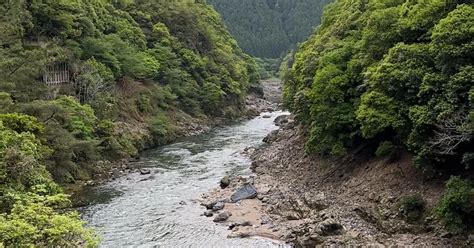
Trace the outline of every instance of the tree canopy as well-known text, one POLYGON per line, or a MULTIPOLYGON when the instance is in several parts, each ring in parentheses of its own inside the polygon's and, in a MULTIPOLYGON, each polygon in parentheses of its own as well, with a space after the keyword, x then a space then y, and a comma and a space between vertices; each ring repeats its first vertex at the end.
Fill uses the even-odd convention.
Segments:
POLYGON ((277 58, 284 55, 291 49, 295 47, 297 43, 302 41, 310 35, 314 27, 319 25, 323 7, 331 0, 237 0, 207 0, 222 16, 231 33, 236 39, 243 50, 256 57, 269 58, 277 58))
POLYGON ((55 182, 72 183, 78 180, 89 180, 92 174, 103 174, 99 161, 127 158, 152 145, 168 142, 177 136, 177 125, 187 121, 182 118, 236 117, 243 111, 244 99, 251 84, 258 84, 259 78, 254 60, 240 49, 213 8, 199 1, 181 0, 77 0, 73 1, 53 0, 19 0, 0 2, 0 119, 0 247, 72 247, 97 245, 97 239, 74 212, 67 211, 70 202, 55 182), (58 85, 46 85, 42 77, 60 63, 71 81, 58 85))
POLYGON ((322 25, 315 32, 297 51, 291 68, 285 71, 284 98, 286 106, 296 113, 297 119, 307 128, 309 137, 306 150, 323 154, 343 154, 359 145, 378 144, 386 147, 388 141, 396 147, 405 147, 415 154, 415 163, 424 168, 434 168, 456 172, 471 169, 474 162, 474 118, 473 99, 474 73, 473 66, 474 8, 471 2, 465 0, 449 1, 359 0, 355 1, 341 0, 329 5, 324 13, 322 25))

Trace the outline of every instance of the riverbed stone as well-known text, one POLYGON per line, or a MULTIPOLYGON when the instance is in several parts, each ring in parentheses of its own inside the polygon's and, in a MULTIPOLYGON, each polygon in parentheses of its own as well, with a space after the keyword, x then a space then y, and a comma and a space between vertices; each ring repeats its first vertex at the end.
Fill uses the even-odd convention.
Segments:
POLYGON ((222 189, 226 188, 230 185, 231 181, 231 178, 228 176, 224 176, 220 181, 220 186, 222 189))
POLYGON ((288 117, 290 116, 286 115, 280 115, 282 116, 278 116, 274 121, 274 122, 276 126, 282 126, 282 124, 284 124, 288 123, 288 117))
POLYGON ((254 186, 250 185, 251 184, 246 184, 237 190, 231 197, 231 202, 235 202, 234 203, 242 200, 255 198, 257 195, 258 194, 254 186))
POLYGON ((275 130, 271 132, 263 139, 263 142, 270 144, 272 143, 278 139, 278 136, 279 130, 275 130))
POLYGON ((213 211, 209 210, 204 212, 204 216, 208 217, 212 217, 214 215, 213 211))
POLYGON ((140 174, 143 175, 147 175, 151 173, 151 170, 146 168, 143 168, 139 169, 140 174))
POLYGON ((212 210, 214 211, 218 211, 223 209, 225 205, 225 203, 221 201, 220 201, 216 203, 212 206, 212 210))
POLYGON ((339 223, 334 220, 335 219, 330 218, 320 222, 317 226, 317 232, 319 235, 326 236, 337 235, 341 234, 343 230, 343 226, 339 223))
POLYGON ((221 213, 220 213, 215 217, 213 221, 216 222, 223 222, 227 220, 231 215, 231 213, 226 211, 221 213))

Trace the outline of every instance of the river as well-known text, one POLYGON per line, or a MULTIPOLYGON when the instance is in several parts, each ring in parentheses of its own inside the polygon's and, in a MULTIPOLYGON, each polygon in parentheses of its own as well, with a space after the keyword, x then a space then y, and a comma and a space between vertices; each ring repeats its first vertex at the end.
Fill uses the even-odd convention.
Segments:
POLYGON ((215 128, 208 133, 192 137, 184 138, 175 143, 145 152, 139 162, 139 166, 152 169, 151 175, 130 174, 107 184, 89 189, 84 193, 90 205, 80 210, 84 219, 100 234, 102 247, 280 247, 281 243, 263 238, 234 239, 225 238, 229 233, 225 225, 213 223, 212 219, 201 216, 205 209, 193 200, 198 199, 200 195, 217 186, 220 179, 225 175, 251 175, 250 166, 251 160, 241 152, 247 147, 263 146, 262 138, 277 128, 272 121, 283 112, 264 113, 251 120, 223 127, 215 128))

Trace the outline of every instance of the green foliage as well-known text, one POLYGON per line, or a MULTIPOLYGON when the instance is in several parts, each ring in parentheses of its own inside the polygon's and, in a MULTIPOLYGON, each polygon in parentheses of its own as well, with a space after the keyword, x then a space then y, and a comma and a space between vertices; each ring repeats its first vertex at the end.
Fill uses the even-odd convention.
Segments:
POLYGON ((296 1, 292 0, 240 0, 236 1, 218 0, 207 0, 223 17, 231 32, 238 42, 241 47, 248 53, 257 57, 268 58, 278 58, 310 35, 314 27, 320 23, 322 8, 331 0, 300 0, 296 1))
POLYGON ((380 143, 375 153, 376 156, 379 157, 383 157, 391 154, 391 153, 395 148, 392 142, 386 141, 380 143))
POLYGON ((139 151, 153 144, 164 144, 176 138, 178 131, 173 117, 177 114, 200 116, 207 115, 223 116, 240 114, 249 86, 258 84, 259 78, 256 62, 241 50, 228 32, 219 15, 208 5, 192 1, 142 1, 136 0, 104 1, 78 0, 71 1, 55 0, 22 1, 0 2, 0 138, 0 246, 47 247, 96 246, 96 239, 75 214, 65 210, 68 201, 50 177, 61 183, 72 183, 78 180, 88 180, 96 169, 95 162, 105 159, 117 159, 137 155, 139 151), (71 82, 53 86, 46 86, 42 80, 45 72, 59 64, 67 66, 71 82), (57 204, 51 204, 52 199, 57 199, 57 204))
POLYGON ((461 161, 465 169, 470 162, 468 154, 472 153, 474 130, 471 118, 473 112, 471 92, 474 72, 472 68, 474 7, 464 1, 447 1, 438 0, 427 3, 419 1, 341 0, 328 5, 323 16, 323 22, 310 39, 302 44, 294 56, 290 69, 284 69, 284 104, 296 114, 296 120, 303 124, 309 134, 307 151, 325 154, 340 154, 362 143, 379 142, 383 140, 390 140, 402 144, 416 155, 415 162, 420 166, 430 165, 455 171, 461 169, 461 161))
MULTIPOLYGON (((11 189, 16 189, 23 190, 45 181, 47 173, 41 163, 42 160, 49 151, 47 147, 43 146, 36 136, 41 132, 43 128, 41 124, 37 122, 35 118, 30 116, 15 113, 11 114, 4 114, 0 115, 0 179, 2 183, 0 190, 4 193, 11 189)), ((6 194, 1 194, 0 200, 2 205, 6 204, 3 198, 6 194)))
POLYGON ((474 212, 474 188, 471 182, 463 180, 458 177, 451 177, 446 183, 446 190, 443 197, 439 202, 434 211, 438 218, 440 218, 447 229, 456 232, 464 230, 469 230, 473 228, 474 212))
POLYGON ((82 105, 72 97, 63 96, 49 103, 57 106, 62 109, 62 112, 67 114, 64 119, 64 127, 70 131, 73 135, 80 139, 86 140, 91 138, 94 130, 94 126, 96 121, 96 117, 92 108, 88 105, 82 105))
POLYGON ((152 117, 148 122, 149 124, 150 122, 150 128, 154 139, 154 143, 157 145, 165 144, 176 138, 177 134, 176 128, 172 125, 169 118, 167 117, 162 113, 152 117))
POLYGON ((258 66, 259 74, 261 79, 266 79, 275 78, 279 76, 278 73, 279 72, 280 60, 278 59, 264 58, 266 59, 258 58, 256 60, 258 66))
POLYGON ((1 120, 4 127, 7 128, 14 130, 14 131, 19 133, 28 132, 35 134, 40 133, 42 132, 44 128, 42 124, 38 123, 37 119, 31 116, 15 113, 11 113, 9 114, 0 114, 0 120, 1 120))
POLYGON ((14 104, 11 98, 10 94, 9 94, 5 92, 0 92, 0 114, 5 113, 6 113, 10 112, 13 108, 14 104))
POLYGON ((51 179, 43 163, 44 157, 50 150, 40 142, 37 136, 43 131, 43 126, 33 117, 14 113, 0 115, 0 242, 0 246, 18 246, 22 247, 43 246, 76 246, 81 244, 90 247, 96 246, 97 241, 91 230, 85 228, 77 213, 71 212, 57 211, 68 206, 69 202, 66 195, 60 194, 60 189, 51 179))
POLYGON ((67 247, 75 246, 96 247, 98 244, 98 240, 91 230, 84 228, 85 222, 80 219, 78 213, 74 212, 66 213, 60 213, 54 208, 67 206, 69 204, 66 195, 59 194, 50 196, 43 196, 29 193, 22 196, 20 200, 14 205, 9 215, 0 215, 0 245, 7 247, 46 247, 50 246, 67 247))
POLYGON ((421 195, 417 194, 413 195, 409 195, 401 197, 398 202, 398 206, 401 216, 409 222, 412 223, 419 221, 423 215, 425 208, 426 203, 425 202, 421 195))

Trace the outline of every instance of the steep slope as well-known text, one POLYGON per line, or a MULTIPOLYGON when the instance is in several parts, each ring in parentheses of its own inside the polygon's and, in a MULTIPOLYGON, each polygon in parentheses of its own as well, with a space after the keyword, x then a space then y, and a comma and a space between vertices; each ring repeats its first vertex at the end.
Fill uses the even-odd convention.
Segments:
POLYGON ((259 83, 254 61, 240 49, 227 31, 218 14, 209 6, 195 1, 89 0, 64 1, 60 0, 16 1, 3 1, 0 6, 0 142, 0 246, 84 246, 95 246, 96 240, 91 231, 83 229, 77 215, 55 211, 67 207, 69 201, 52 179, 66 183, 89 179, 103 172, 99 161, 126 158, 137 155, 139 151, 147 147, 168 142, 190 129, 196 129, 195 122, 209 123, 214 118, 235 118, 242 114, 249 85, 259 83))
POLYGON ((236 39, 241 47, 248 53, 257 57, 268 58, 278 58, 283 54, 310 35, 314 27, 320 23, 320 19, 323 7, 331 0, 302 0, 298 1, 288 0, 241 0, 237 1, 219 0, 208 0, 223 17, 232 34, 236 39))

